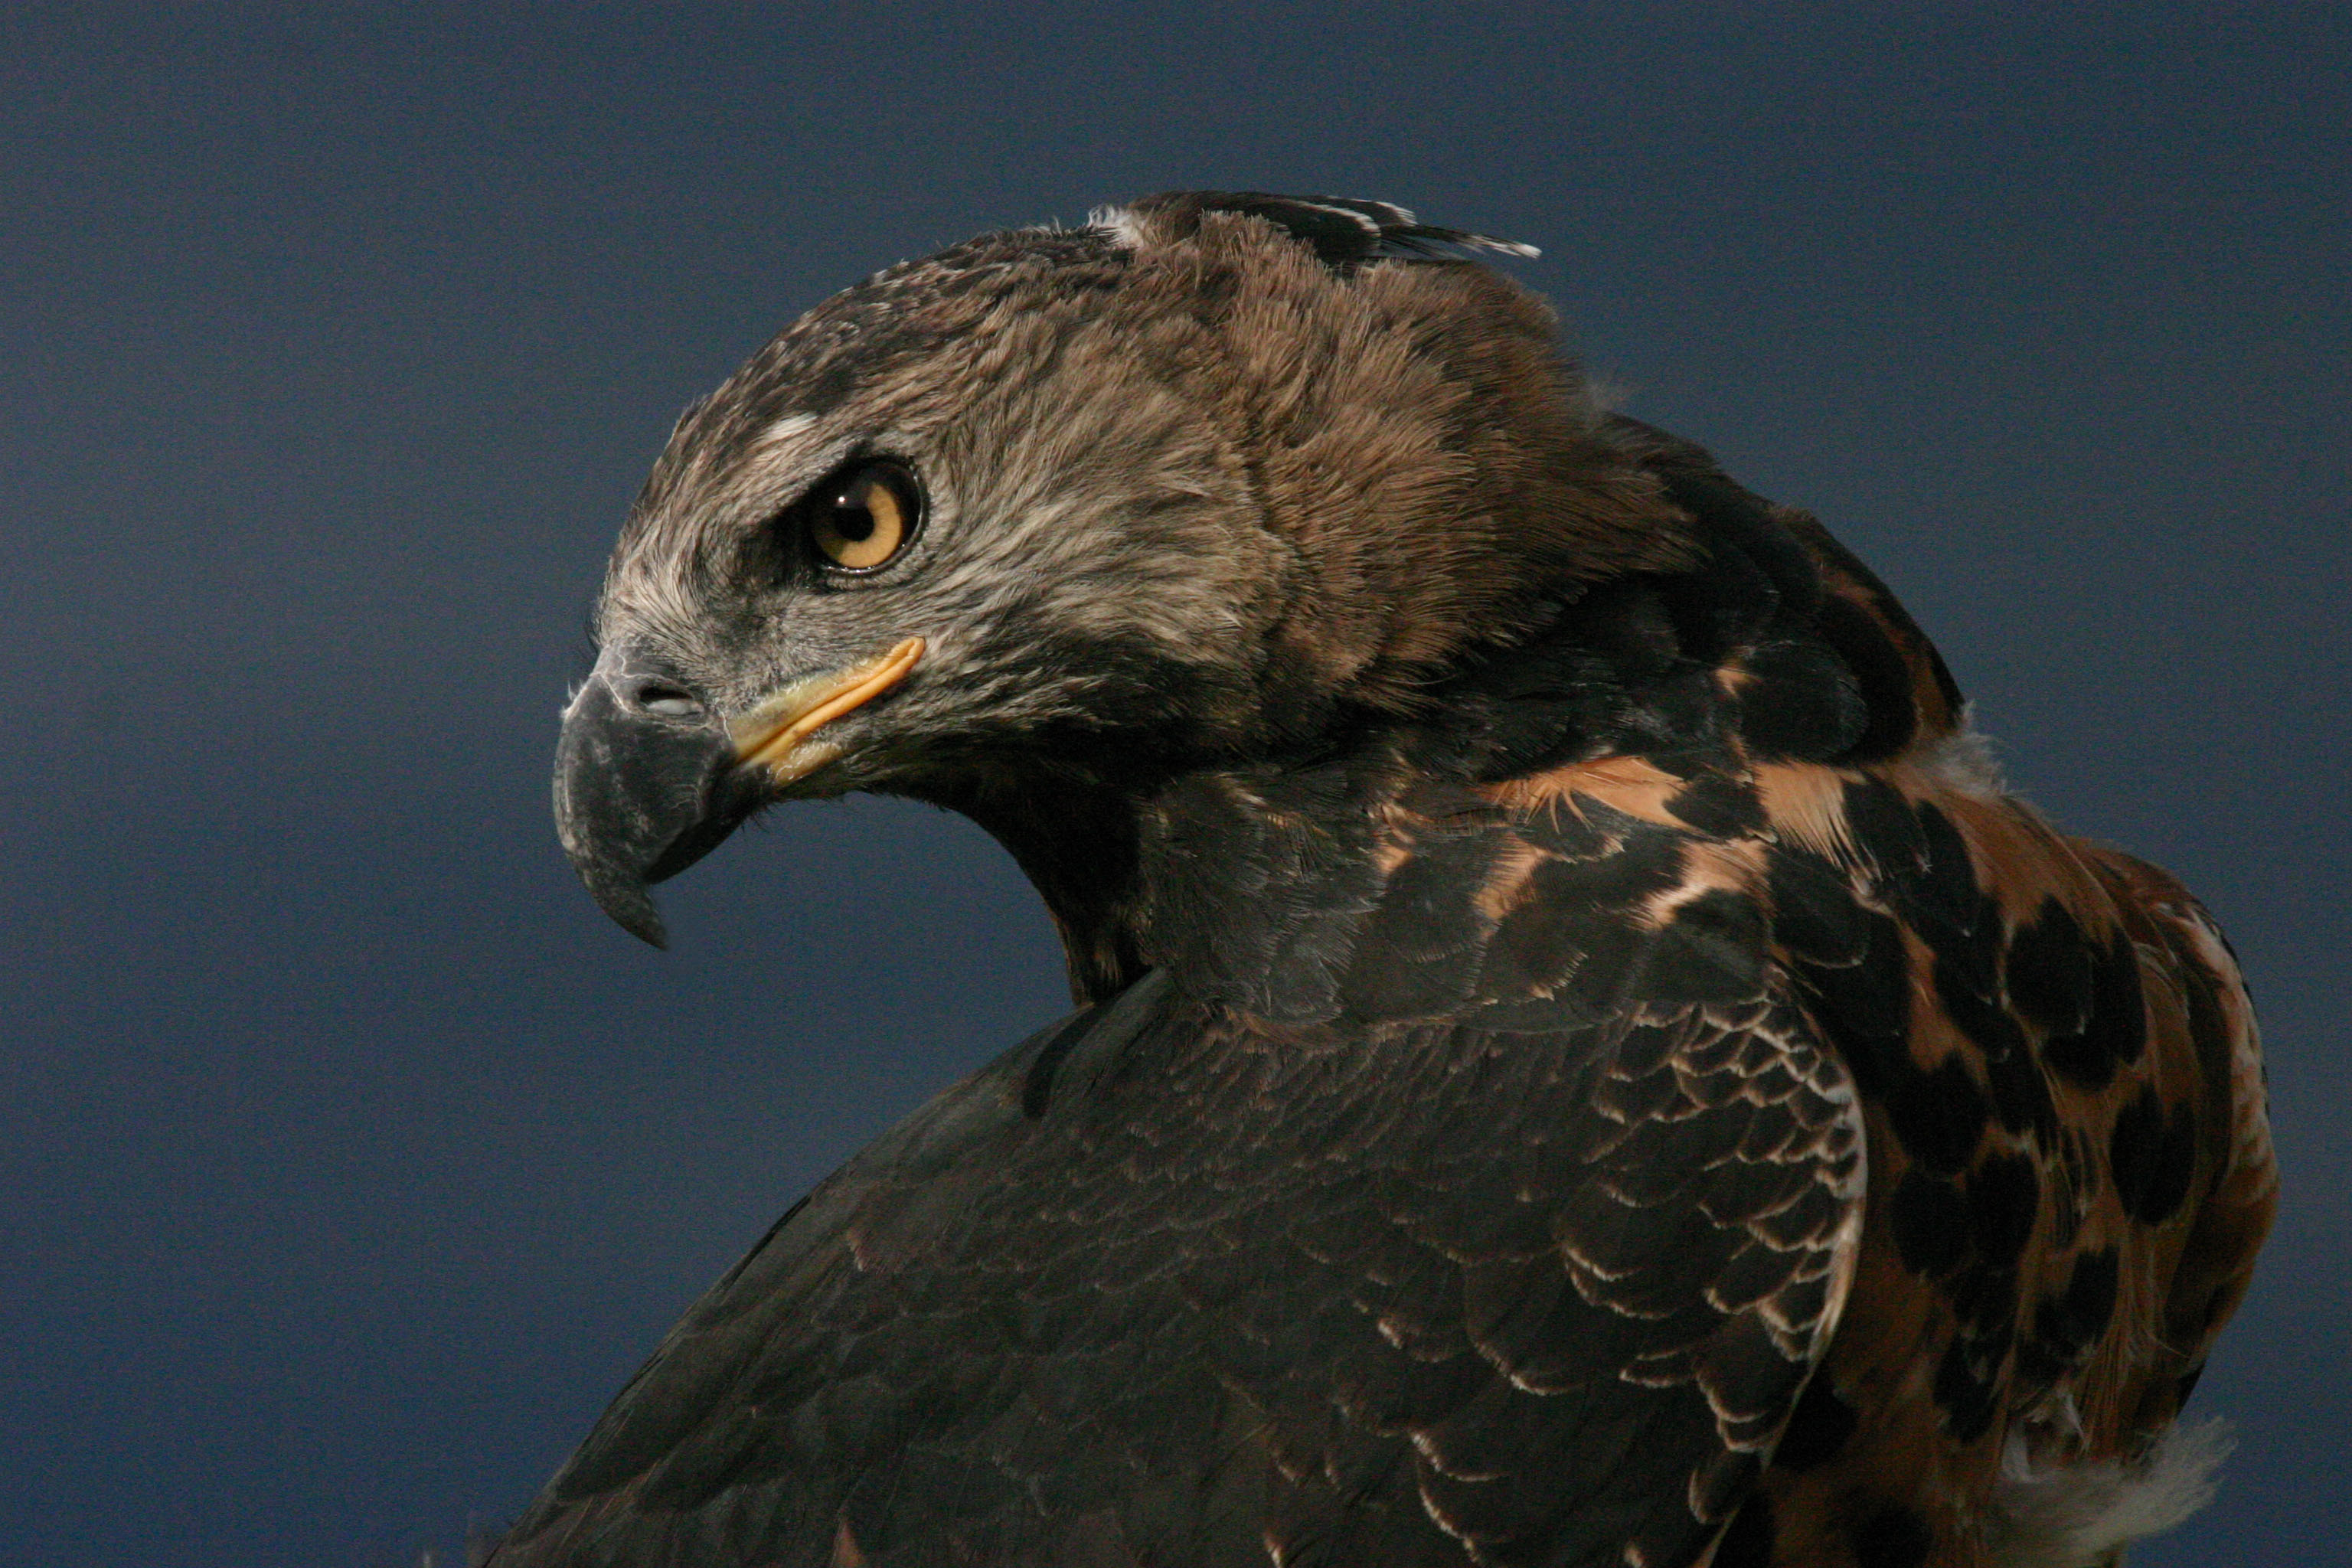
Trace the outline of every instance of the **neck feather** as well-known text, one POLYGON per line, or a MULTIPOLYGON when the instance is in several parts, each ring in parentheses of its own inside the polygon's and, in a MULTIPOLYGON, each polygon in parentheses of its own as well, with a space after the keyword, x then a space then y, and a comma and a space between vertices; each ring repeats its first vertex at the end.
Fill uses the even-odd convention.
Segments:
POLYGON ((1690 571, 1627 574, 1561 598, 1513 643, 1469 657, 1409 715, 1339 710, 1308 749, 1114 783, 1092 775, 1003 773, 926 796, 973 818, 1006 846, 1042 894, 1063 936, 1074 994, 1101 1002, 1155 968, 1169 968, 1187 989, 1271 1018, 1315 1016, 1339 984, 1365 919, 1381 903, 1398 858, 1395 825, 1468 820, 1509 808, 1513 782, 1603 758, 1642 759, 1670 779, 1746 781, 1756 763, 1800 762, 1862 768, 1956 733, 1961 700, 1936 652, 1888 592, 1807 515, 1768 507, 1680 446, 1653 458, 1677 502, 1696 520, 1706 559, 1690 571))

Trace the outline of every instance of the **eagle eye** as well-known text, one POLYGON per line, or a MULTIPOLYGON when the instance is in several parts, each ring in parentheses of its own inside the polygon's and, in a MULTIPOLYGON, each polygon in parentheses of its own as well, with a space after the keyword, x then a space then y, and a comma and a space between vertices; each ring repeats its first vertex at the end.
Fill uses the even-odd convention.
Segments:
POLYGON ((920 521, 922 497, 911 472, 895 463, 874 461, 860 464, 826 481, 809 498, 805 536, 823 564, 835 571, 859 573, 874 571, 892 560, 913 536, 920 521))

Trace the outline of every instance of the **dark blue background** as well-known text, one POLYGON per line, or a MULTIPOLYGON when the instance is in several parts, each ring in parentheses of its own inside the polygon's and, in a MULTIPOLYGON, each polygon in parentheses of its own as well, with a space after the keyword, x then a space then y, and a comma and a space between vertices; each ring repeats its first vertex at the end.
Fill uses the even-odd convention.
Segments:
POLYGON ((2340 1548, 2352 1404, 2344 999, 2347 745, 2347 8, 1980 5, 1942 23, 1881 7, 1367 5, 1260 8, 1244 23, 1201 22, 1198 5, 932 10, 910 6, 26 6, 0 15, 0 1557, 30 1564, 265 1568, 405 1562, 522 1504, 678 1310, 814 1178, 923 1097, 1065 1005, 1047 923, 1005 858, 961 820, 870 801, 787 811, 669 891, 674 954, 638 948, 593 911, 548 828, 548 753, 603 552, 673 413, 798 310, 878 266, 965 237, 1178 184, 1365 194, 1546 248, 1526 276, 1634 412, 1704 440, 1762 491, 1815 508, 1894 583, 1946 650, 2025 790, 2074 829, 2120 841, 2184 874, 2231 927, 2266 1013, 2288 1203, 2258 1288, 2199 1395, 2243 1434, 2221 1502, 2144 1563, 2320 1563, 2340 1548))

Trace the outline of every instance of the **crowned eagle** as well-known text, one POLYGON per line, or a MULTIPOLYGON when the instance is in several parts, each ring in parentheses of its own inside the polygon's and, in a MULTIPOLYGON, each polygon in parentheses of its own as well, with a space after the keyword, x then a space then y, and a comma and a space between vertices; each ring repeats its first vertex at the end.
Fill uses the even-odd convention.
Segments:
POLYGON ((648 892, 774 802, 875 790, 965 813, 1017 858, 1056 922, 1077 1006, 890 1131, 807 1196, 688 1313, 505 1540, 499 1568, 2086 1568, 2196 1504, 2216 1445, 2176 1418, 2246 1279, 2275 1198, 2253 1022, 2235 963, 2207 913, 2163 871, 2060 833, 2001 787, 1939 655, 1887 589, 1811 517, 1744 489, 1696 446, 1607 409, 1561 353, 1548 308, 1474 254, 1511 247, 1370 201, 1181 192, 1097 214, 1087 226, 998 232, 885 271, 809 311, 682 417, 620 534, 594 621, 601 656, 563 716, 555 803, 562 843, 598 902, 632 932, 662 940, 648 892))

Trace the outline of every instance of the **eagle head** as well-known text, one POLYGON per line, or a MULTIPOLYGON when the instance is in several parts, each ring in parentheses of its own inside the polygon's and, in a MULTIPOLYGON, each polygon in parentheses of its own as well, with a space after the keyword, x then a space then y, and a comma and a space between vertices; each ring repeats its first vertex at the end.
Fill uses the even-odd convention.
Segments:
POLYGON ((1385 203, 1180 192, 1097 214, 1087 227, 998 232, 887 270, 811 310, 681 417, 621 532, 594 619, 600 658, 565 711, 554 789, 562 843, 598 903, 637 936, 664 940, 646 887, 689 866, 766 803, 860 790, 911 795, 998 822, 1011 810, 1050 824, 1061 798, 1139 797, 1189 770, 1316 752, 1370 723, 1411 715, 1454 668, 1520 636, 1594 580, 1680 563, 1689 549, 1557 347, 1551 313, 1536 297, 1461 253, 1521 247, 1423 224, 1385 203))

